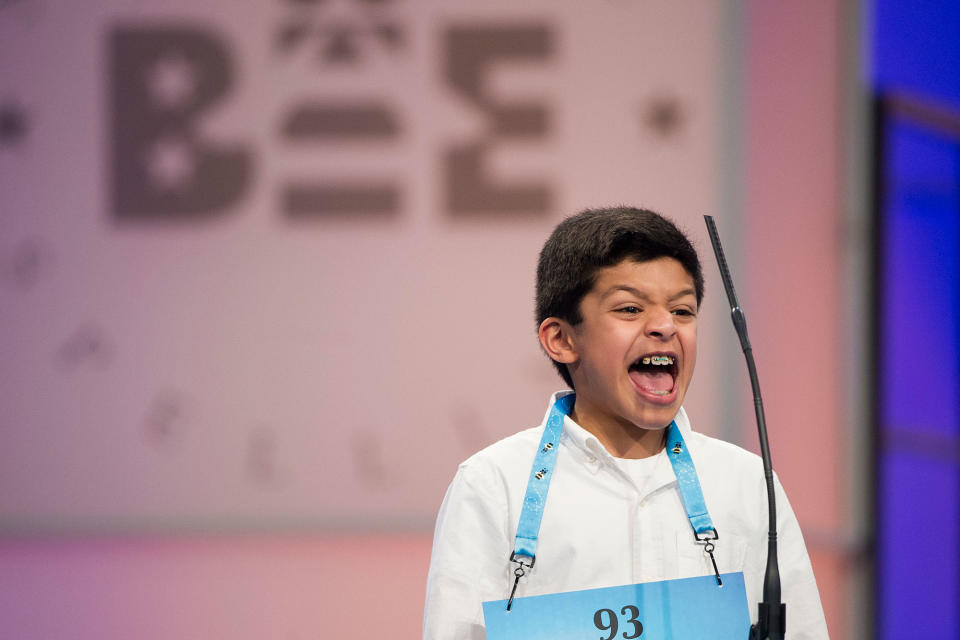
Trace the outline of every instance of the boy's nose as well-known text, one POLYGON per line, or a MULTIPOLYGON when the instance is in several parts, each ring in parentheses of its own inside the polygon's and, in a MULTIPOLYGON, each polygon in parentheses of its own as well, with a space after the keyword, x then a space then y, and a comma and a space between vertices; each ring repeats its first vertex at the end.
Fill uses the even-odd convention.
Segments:
POLYGON ((648 336, 664 339, 672 338, 676 334, 677 330, 674 315, 667 310, 658 310, 650 315, 646 327, 646 332, 648 336))

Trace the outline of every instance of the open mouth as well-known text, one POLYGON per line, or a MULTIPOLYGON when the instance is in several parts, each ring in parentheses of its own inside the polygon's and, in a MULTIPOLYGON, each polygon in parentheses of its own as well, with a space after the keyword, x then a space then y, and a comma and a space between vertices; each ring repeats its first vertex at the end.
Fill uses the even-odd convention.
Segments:
POLYGON ((677 357, 672 353, 648 353, 635 360, 628 368, 628 375, 639 389, 654 396, 664 397, 670 395, 675 389, 678 372, 677 357))

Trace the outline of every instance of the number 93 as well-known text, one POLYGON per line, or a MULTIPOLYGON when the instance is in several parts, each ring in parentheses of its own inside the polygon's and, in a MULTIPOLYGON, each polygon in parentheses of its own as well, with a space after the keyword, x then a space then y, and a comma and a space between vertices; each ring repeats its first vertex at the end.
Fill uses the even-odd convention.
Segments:
MULTIPOLYGON (((595 612, 594 617, 594 623, 597 629, 604 631, 609 631, 609 635, 605 637, 601 637, 601 640, 612 640, 616 636, 619 629, 619 622, 617 614, 612 609, 600 609, 595 612)), ((639 612, 638 607, 631 605, 627 605, 621 608, 621 615, 630 617, 624 622, 632 625, 632 633, 628 635, 626 630, 621 635, 626 640, 637 638, 643 633, 643 624, 638 620, 639 612)))

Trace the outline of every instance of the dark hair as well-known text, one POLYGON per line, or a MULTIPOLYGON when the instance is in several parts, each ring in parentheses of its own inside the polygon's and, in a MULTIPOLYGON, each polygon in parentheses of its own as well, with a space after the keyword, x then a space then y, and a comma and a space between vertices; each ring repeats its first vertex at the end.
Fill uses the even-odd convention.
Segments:
MULTIPOLYGON (((704 280, 698 255, 689 240, 674 223, 653 211, 626 207, 588 209, 565 219, 556 227, 541 251, 537 269, 536 294, 536 318, 538 327, 547 317, 559 317, 574 326, 582 322, 580 303, 594 285, 597 273, 602 268, 615 265, 628 258, 641 263, 663 257, 675 258, 693 278, 698 307, 704 294, 704 280)), ((552 361, 564 380, 572 388, 572 379, 565 364, 552 361)))

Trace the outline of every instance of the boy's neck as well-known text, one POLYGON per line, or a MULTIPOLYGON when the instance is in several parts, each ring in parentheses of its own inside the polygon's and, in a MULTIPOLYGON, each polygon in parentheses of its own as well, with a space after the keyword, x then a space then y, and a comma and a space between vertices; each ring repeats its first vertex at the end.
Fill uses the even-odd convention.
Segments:
POLYGON ((595 436, 610 454, 616 458, 635 459, 647 458, 661 452, 665 445, 666 426, 658 429, 649 429, 615 420, 596 419, 588 413, 578 412, 576 404, 570 414, 570 418, 580 426, 595 436))

